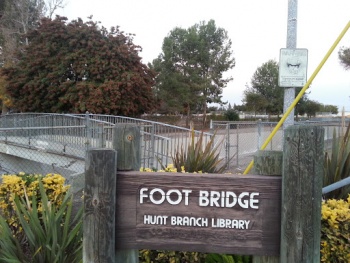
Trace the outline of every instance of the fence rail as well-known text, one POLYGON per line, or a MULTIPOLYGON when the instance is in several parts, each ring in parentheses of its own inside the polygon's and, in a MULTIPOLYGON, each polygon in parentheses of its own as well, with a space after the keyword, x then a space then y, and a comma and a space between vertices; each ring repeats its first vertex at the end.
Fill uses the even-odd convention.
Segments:
MULTIPOLYGON (((12 144, 17 146, 30 147, 39 151, 49 151, 59 156, 69 156, 78 159, 85 159, 87 149, 98 148, 111 148, 114 135, 114 126, 121 124, 131 124, 139 126, 141 131, 141 166, 159 169, 161 164, 166 165, 172 162, 171 157, 178 148, 183 147, 186 151, 186 147, 190 142, 191 130, 162 123, 139 119, 120 116, 88 114, 63 114, 41 113, 19 113, 0 116, 0 150, 9 152, 6 146, 12 144)), ((224 159, 227 170, 237 172, 244 169, 276 125, 276 122, 264 122, 260 121, 248 122, 232 122, 212 121, 210 132, 202 134, 205 142, 209 141, 215 132, 215 144, 221 144, 220 158, 224 159)), ((325 147, 329 148, 334 132, 341 135, 344 124, 340 119, 329 121, 312 121, 296 122, 296 125, 319 125, 325 127, 325 147)), ((282 128, 276 134, 266 149, 271 150, 282 150, 282 128)), ((6 166, 0 159, 1 167, 6 170, 6 166)), ((194 131, 196 137, 198 138, 201 132, 194 131)), ((20 151, 20 147, 15 150, 20 151)))
MULTIPOLYGON (((224 152, 221 156, 225 156, 227 169, 237 172, 243 171, 253 158, 254 154, 259 150, 264 142, 270 134, 277 124, 277 122, 254 121, 242 122, 212 121, 210 127, 212 132, 217 131, 221 136, 224 143, 224 152)), ((335 120, 325 121, 305 121, 295 122, 295 125, 311 125, 324 127, 325 131, 324 137, 325 149, 330 149, 333 138, 334 131, 338 137, 345 133, 345 127, 350 121, 350 120, 342 121, 340 118, 335 120)), ((266 150, 278 151, 282 150, 283 131, 281 127, 269 144, 267 145, 266 150)))
MULTIPOLYGON (((88 150, 96 148, 113 148, 114 131, 115 125, 130 124, 139 126, 141 133, 141 166, 150 168, 161 169, 160 163, 165 166, 172 162, 173 153, 182 147, 185 151, 191 140, 192 130, 152 121, 120 116, 84 114, 24 113, 3 115, 0 118, 0 173, 11 173, 20 171, 42 173, 53 172, 60 173, 68 178, 84 173, 85 159, 88 150)), ((221 144, 220 155, 228 171, 238 173, 244 170, 265 140, 274 128, 277 123, 260 121, 250 122, 226 122, 212 121, 210 133, 203 133, 204 142, 209 142, 215 132, 215 144, 221 144)), ((345 121, 339 120, 296 122, 296 125, 317 125, 325 128, 324 140, 326 149, 330 149, 334 131, 339 136, 345 132, 344 126, 348 124, 349 120, 345 121)), ((266 149, 271 150, 282 150, 282 128, 276 134, 266 149)), ((193 131, 197 139, 201 131, 193 131)))
MULTIPOLYGON (((3 151, 8 152, 6 145, 13 144, 19 147, 28 148, 49 152, 57 155, 73 157, 79 159, 85 158, 87 150, 95 148, 112 148, 112 144, 114 135, 114 126, 122 124, 131 124, 139 126, 141 131, 141 166, 146 167, 159 169, 161 164, 165 166, 171 162, 171 157, 176 149, 182 146, 185 150, 191 139, 192 132, 190 129, 139 119, 120 116, 85 114, 67 114, 22 113, 4 115, 0 117, 0 147, 2 143, 3 151)), ((204 142, 208 142, 213 135, 209 133, 203 133, 204 142)), ((193 131, 197 139, 201 132, 197 131, 193 131)), ((1 166, 6 172, 6 164, 1 166)), ((16 155, 12 148, 12 154, 16 155)), ((21 151, 18 147, 16 150, 21 151)))

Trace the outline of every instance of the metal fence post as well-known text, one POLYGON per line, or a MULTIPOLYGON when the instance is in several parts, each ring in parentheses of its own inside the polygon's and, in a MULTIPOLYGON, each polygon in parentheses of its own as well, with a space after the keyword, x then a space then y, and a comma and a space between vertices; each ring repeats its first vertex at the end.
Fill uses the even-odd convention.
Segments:
POLYGON ((105 147, 104 142, 104 129, 103 124, 99 124, 101 125, 98 125, 98 134, 99 146, 100 148, 104 148, 105 147))
POLYGON ((86 129, 86 143, 85 141, 86 147, 86 151, 88 151, 90 149, 91 145, 92 132, 91 129, 91 120, 90 122, 89 112, 87 111, 85 115, 86 129))
POLYGON ((149 168, 153 168, 154 164, 155 152, 155 131, 154 127, 155 129, 154 123, 152 123, 151 130, 151 143, 149 151, 150 157, 151 155, 150 165, 151 167, 149 168))
POLYGON ((261 128, 262 122, 260 118, 257 122, 257 132, 258 138, 257 142, 258 140, 257 150, 259 150, 261 146, 261 128))
POLYGON ((230 167, 230 146, 231 148, 230 143, 230 125, 231 124, 227 123, 226 124, 227 137, 225 145, 226 147, 225 146, 226 154, 226 166, 228 170, 230 167))
POLYGON ((237 137, 236 135, 237 141, 237 162, 236 164, 238 168, 239 165, 239 149, 240 151, 239 144, 239 123, 237 123, 237 137))

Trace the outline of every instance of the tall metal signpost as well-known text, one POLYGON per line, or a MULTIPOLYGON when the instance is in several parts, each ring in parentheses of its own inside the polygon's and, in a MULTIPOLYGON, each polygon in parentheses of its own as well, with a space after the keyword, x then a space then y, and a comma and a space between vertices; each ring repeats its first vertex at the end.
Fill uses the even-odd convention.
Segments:
MULTIPOLYGON (((297 0, 288 0, 288 11, 287 34, 287 49, 296 49, 297 35, 297 0)), ((283 112, 285 113, 290 105, 291 105, 295 97, 295 87, 285 87, 284 94, 284 103, 283 112)), ((286 119, 283 126, 284 129, 289 126, 293 125, 294 123, 294 109, 293 109, 289 116, 286 119)))

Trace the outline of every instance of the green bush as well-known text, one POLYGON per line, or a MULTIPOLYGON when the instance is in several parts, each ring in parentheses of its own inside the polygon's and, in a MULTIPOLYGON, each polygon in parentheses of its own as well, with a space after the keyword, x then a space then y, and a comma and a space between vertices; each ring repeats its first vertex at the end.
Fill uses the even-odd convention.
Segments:
POLYGON ((12 225, 2 216, 0 216, 0 262, 8 263, 12 262, 25 263, 63 263, 68 262, 73 263, 78 262, 82 262, 82 237, 83 233, 82 224, 82 218, 83 210, 82 206, 73 219, 72 216, 72 195, 65 194, 58 204, 50 196, 51 191, 47 191, 47 184, 39 179, 37 195, 33 195, 29 198, 25 191, 24 197, 19 194, 12 194, 13 206, 10 212, 15 212, 19 227, 22 231, 13 231, 12 225))
MULTIPOLYGON (((206 144, 205 140, 204 142, 203 131, 197 139, 194 130, 192 130, 191 137, 191 141, 188 146, 186 151, 182 146, 177 148, 175 153, 172 158, 174 167, 176 168, 178 172, 182 172, 184 170, 191 173, 195 172, 210 173, 221 173, 225 170, 225 166, 222 164, 223 160, 219 155, 222 142, 215 144, 215 133, 206 144)), ((162 166, 163 170, 166 168, 162 166)))
POLYGON ((42 208, 41 195, 39 189, 39 182, 42 182, 45 189, 45 192, 51 203, 57 207, 61 204, 64 197, 69 190, 69 186, 64 184, 65 182, 65 178, 58 174, 48 174, 44 176, 39 174, 27 174, 22 172, 17 174, 9 175, 2 175, 2 182, 0 185, 0 213, 5 217, 7 222, 10 226, 14 234, 18 233, 22 230, 19 226, 19 220, 15 211, 15 207, 14 198, 16 195, 26 200, 30 205, 34 196, 38 205, 38 209, 40 212, 42 208))
POLYGON ((322 215, 321 238, 321 262, 328 262, 337 263, 350 262, 350 194, 346 200, 339 200, 331 199, 323 202, 322 207, 322 215))
POLYGON ((228 109, 224 114, 227 120, 230 121, 239 121, 239 114, 236 110, 232 109, 228 109))
POLYGON ((210 254, 195 252, 166 251, 162 250, 148 250, 144 249, 139 251, 139 255, 140 263, 252 263, 252 256, 233 255, 217 254, 212 253, 210 254))
MULTIPOLYGON (((324 176, 323 185, 327 186, 346 178, 350 175, 350 123, 346 131, 345 136, 337 137, 334 129, 333 137, 331 153, 327 151, 325 152, 324 171, 324 176)), ((328 198, 346 198, 350 192, 350 185, 336 190, 329 193, 324 197, 328 198)))
POLYGON ((140 263, 186 263, 184 262, 193 263, 205 263, 205 256, 207 256, 203 253, 195 252, 185 252, 175 251, 153 250, 148 250, 144 249, 139 251, 139 257, 140 263))

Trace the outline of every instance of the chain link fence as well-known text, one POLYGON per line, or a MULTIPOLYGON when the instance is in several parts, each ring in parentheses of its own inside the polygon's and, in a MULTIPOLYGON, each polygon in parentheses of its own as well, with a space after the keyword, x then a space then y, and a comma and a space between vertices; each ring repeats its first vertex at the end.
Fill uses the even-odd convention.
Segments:
MULTIPOLYGON (((141 135, 141 167, 158 169, 171 163, 175 152, 181 149, 186 150, 194 135, 195 142, 200 136, 201 132, 175 126, 139 119, 116 116, 85 114, 76 115, 70 114, 38 114, 24 113, 22 114, 8 114, 0 117, 0 164, 1 174, 12 174, 20 172, 45 174, 50 173, 58 173, 64 176, 75 189, 83 188, 84 182, 85 162, 87 150, 94 148, 116 148, 113 144, 115 127, 119 125, 136 125, 140 127, 141 135)), ((211 122, 211 131, 203 134, 204 145, 210 141, 215 132, 215 145, 220 145, 220 156, 223 160, 228 172, 242 172, 277 124, 273 122, 216 122, 211 122)), ((338 135, 342 133, 345 123, 337 121, 300 122, 295 125, 320 125, 325 127, 325 146, 329 148, 334 132, 338 135)), ((272 140, 267 146, 266 150, 282 150, 282 130, 279 130, 272 140)))
MULTIPOLYGON (((64 176, 69 184, 79 191, 84 185, 85 160, 87 151, 94 148, 116 148, 113 144, 115 127, 119 125, 136 125, 140 127, 141 135, 141 167, 158 169, 171 163, 175 151, 181 148, 186 149, 191 140, 192 130, 161 123, 126 117, 105 115, 81 114, 76 115, 68 114, 22 113, 24 114, 8 114, 0 117, 0 164, 1 174, 12 174, 20 172, 45 174, 50 173, 58 173, 64 176)), ((203 138, 205 145, 213 135, 207 133, 203 133, 203 138)), ((195 141, 199 138, 201 132, 193 130, 195 141)))
MULTIPOLYGON (((255 121, 251 122, 241 121, 230 122, 222 121, 212 121, 210 127, 212 132, 216 132, 223 141, 223 148, 221 151, 221 155, 225 160, 226 166, 228 171, 237 172, 239 173, 244 171, 253 158, 255 153, 259 150, 273 130, 276 126, 278 122, 271 122, 255 121)), ((295 122, 295 125, 318 125, 324 127, 325 131, 325 150, 330 149, 334 133, 337 136, 344 134, 346 125, 348 125, 350 120, 334 119, 333 120, 321 121, 309 121, 295 122)), ((283 130, 281 127, 266 147, 265 150, 274 150, 279 151, 283 150, 283 130)))

